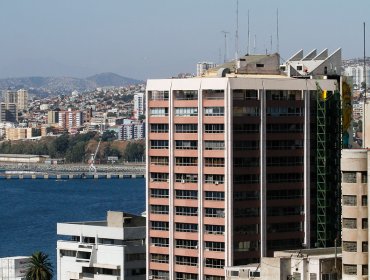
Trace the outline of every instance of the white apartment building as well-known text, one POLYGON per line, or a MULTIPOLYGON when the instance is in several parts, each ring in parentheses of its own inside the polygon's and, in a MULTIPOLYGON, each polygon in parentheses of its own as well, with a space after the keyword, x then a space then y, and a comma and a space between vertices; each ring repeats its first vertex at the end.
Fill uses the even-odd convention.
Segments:
POLYGON ((0 258, 0 279, 3 280, 25 280, 26 278, 26 272, 29 259, 29 257, 23 256, 15 256, 17 257, 12 257, 0 258))
POLYGON ((201 76, 209 69, 214 68, 218 65, 212 62, 198 62, 197 65, 197 76, 201 76))
POLYGON ((3 96, 4 102, 8 104, 11 103, 13 103, 17 105, 17 110, 21 111, 22 110, 27 110, 28 106, 28 91, 24 89, 21 89, 17 91, 9 90, 4 91, 3 96))
POLYGON ((57 280, 83 279, 100 280, 145 280, 145 218, 121 212, 108 211, 106 221, 79 222, 73 223, 57 223, 57 235, 69 236, 69 240, 59 240, 57 243, 57 280))
POLYGON ((228 267, 226 269, 226 280, 294 280, 299 279, 322 280, 337 280, 341 279, 341 264, 342 256, 340 248, 336 249, 331 247, 331 248, 306 249, 296 250, 278 251, 274 252, 274 257, 263 257, 260 264, 253 264, 240 266, 228 267))
POLYGON ((121 140, 135 140, 144 139, 145 137, 145 122, 139 121, 132 121, 128 123, 127 122, 122 125, 118 134, 118 139, 121 140))
MULTIPOLYGON (((364 80, 364 70, 363 65, 351 65, 353 66, 348 66, 344 68, 345 75, 353 78, 353 84, 356 84, 357 86, 361 86, 361 84, 364 80)), ((367 65, 366 73, 366 77, 367 83, 368 85, 370 82, 370 65, 367 65)))
POLYGON ((144 115, 145 113, 145 93, 135 93, 134 98, 134 118, 137 119, 138 119, 140 115, 144 115))

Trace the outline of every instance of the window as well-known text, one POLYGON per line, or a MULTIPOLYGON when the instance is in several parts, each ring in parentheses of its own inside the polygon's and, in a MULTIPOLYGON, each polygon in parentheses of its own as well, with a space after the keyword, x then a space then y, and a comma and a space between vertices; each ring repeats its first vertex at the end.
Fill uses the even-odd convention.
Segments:
POLYGON ((264 64, 256 64, 257 69, 258 68, 260 68, 264 67, 264 64))
POLYGON ((197 133, 198 131, 198 125, 196 124, 177 124, 176 123, 175 128, 176 133, 197 133))
POLYGON ((368 275, 368 265, 362 265, 362 273, 363 277, 364 275, 368 275))
POLYGON ((343 241, 342 246, 343 244, 343 251, 350 252, 357 252, 357 242, 343 241))
POLYGON ((259 198, 259 192, 257 191, 240 191, 238 192, 234 192, 234 200, 237 201, 243 201, 254 200, 258 200, 259 198))
POLYGON ((243 123, 245 124, 234 124, 234 133, 239 134, 244 134, 246 132, 255 133, 259 132, 259 125, 257 124, 247 124, 243 123))
POLYGON ((176 280, 198 280, 198 275, 196 274, 180 272, 176 272, 176 280))
POLYGON ((205 229, 206 233, 211 234, 216 234, 216 235, 220 234, 224 234, 225 229, 224 226, 216 225, 205 225, 205 229))
POLYGON ((153 149, 168 149, 168 140, 151 140, 150 143, 150 148, 153 149))
POLYGON ((344 264, 343 267, 343 273, 349 275, 357 275, 357 265, 352 265, 344 264))
POLYGON ((168 165, 169 161, 168 157, 156 156, 151 156, 150 159, 150 164, 153 165, 168 165))
POLYGON ((259 111, 259 107, 243 106, 245 107, 236 107, 236 105, 233 109, 233 116, 236 117, 253 116, 258 116, 260 115, 259 111))
POLYGON ((223 218, 225 215, 224 208, 205 208, 205 217, 212 217, 223 218))
POLYGON ((302 123, 292 124, 280 123, 276 123, 278 124, 267 124, 266 129, 267 133, 299 133, 303 132, 303 125, 302 123))
POLYGON ((205 174, 205 183, 214 184, 223 184, 224 182, 224 175, 212 174, 205 174))
POLYGON ((224 199, 225 192, 224 194, 224 192, 212 191, 206 191, 205 194, 205 200, 214 200, 223 201, 224 199))
POLYGON ((224 116, 224 107, 205 107, 204 110, 204 115, 207 116, 224 116))
POLYGON ((196 90, 174 90, 173 92, 176 100, 197 100, 198 98, 198 91, 196 90))
POLYGON ((248 100, 257 100, 258 98, 258 90, 248 90, 240 89, 237 89, 233 90, 233 99, 234 101, 239 100, 237 101, 248 100))
POLYGON ((303 173, 278 173, 274 174, 267 174, 267 182, 270 183, 276 183, 295 182, 303 182, 303 173))
POLYGON ((176 231, 179 232, 198 232, 198 224, 181 223, 176 223, 176 231))
POLYGON ((362 206, 367 206, 367 195, 363 195, 362 198, 362 206))
POLYGON ((154 230, 168 231, 169 229, 169 223, 167 222, 156 221, 152 221, 151 224, 151 229, 154 230))
POLYGON ((166 107, 162 107, 164 108, 150 108, 150 116, 157 117, 161 117, 168 116, 168 108, 166 107))
POLYGON ((266 90, 266 94, 267 100, 302 100, 302 92, 298 90, 289 90, 291 91, 285 90, 266 90))
POLYGON ((197 249, 198 245, 198 241, 194 240, 190 240, 176 239, 176 248, 180 248, 193 249, 197 249))
POLYGON ((169 128, 168 124, 151 124, 150 127, 150 132, 153 133, 168 133, 169 129, 169 128))
POLYGON ((178 108, 175 108, 175 116, 198 116, 198 108, 194 107, 182 107, 178 108))
POLYGON ((176 140, 175 143, 175 148, 178 149, 197 149, 197 141, 187 140, 176 140))
POLYGON ((356 206, 357 204, 357 199, 356 195, 343 195, 343 205, 350 206, 356 206))
POLYGON ((224 133, 224 124, 205 124, 205 133, 224 133))
POLYGON ((162 280, 168 280, 169 278, 169 272, 167 271, 155 270, 151 270, 150 273, 151 277, 152 275, 153 280, 157 280, 155 279, 162 280))
POLYGON ((294 207, 267 207, 267 215, 270 216, 283 216, 298 215, 302 215, 303 207, 304 206, 296 206, 294 207))
POLYGON ((58 251, 60 252, 60 257, 76 257, 77 251, 71 250, 62 250, 58 251))
POLYGON ((196 257, 180 256, 176 256, 176 264, 182 265, 193 266, 197 266, 198 264, 198 258, 196 257))
POLYGON ((224 260, 218 259, 206 258, 205 261, 205 265, 206 267, 215 268, 224 268, 225 262, 224 260))
POLYGON ((234 249, 239 252, 256 251, 258 250, 258 241, 254 240, 255 241, 240 241, 234 242, 234 249))
POLYGON ((176 173, 175 176, 175 180, 176 182, 185 183, 197 183, 198 181, 198 175, 196 174, 186 174, 176 173))
POLYGON ((258 232, 259 225, 257 224, 251 224, 247 225, 239 225, 234 227, 234 234, 244 234, 242 235, 249 234, 258 234, 259 230, 258 232))
POLYGON ((167 173, 151 173, 151 181, 154 182, 167 182, 169 179, 169 174, 167 173))
POLYGON ((362 242, 362 252, 366 252, 367 254, 368 250, 368 242, 366 241, 367 242, 362 242))
POLYGON ((154 214, 168 214, 169 212, 169 206, 167 205, 152 205, 150 206, 151 210, 151 213, 154 214))
POLYGON ((368 229, 368 219, 366 218, 362 218, 362 229, 368 229))
POLYGON ((192 190, 176 190, 176 198, 179 199, 197 199, 198 195, 198 191, 192 190))
POLYGON ((363 183, 367 183, 367 172, 361 172, 361 182, 363 183))
POLYGON ((221 276, 217 276, 205 275, 205 280, 225 280, 225 277, 221 276))
POLYGON ((224 98, 224 90, 215 90, 210 89, 206 90, 203 90, 203 98, 207 100, 223 100, 224 98))
POLYGON ((169 239, 167 238, 152 237, 151 240, 151 244, 152 246, 161 247, 168 247, 169 245, 169 239))
POLYGON ((257 141, 253 141, 247 140, 245 141, 234 141, 233 144, 233 148, 235 151, 242 150, 240 151, 247 150, 255 150, 259 149, 259 145, 257 141))
POLYGON ((164 263, 168 263, 169 261, 169 257, 168 255, 160 254, 152 254, 150 255, 151 259, 151 262, 164 263))
MULTIPOLYGON (((277 117, 292 116, 303 116, 304 114, 304 108, 302 107, 268 107, 266 110, 266 115, 269 116, 277 117)), ((281 127, 285 127, 287 130, 290 124, 281 124, 281 127)), ((302 126, 303 129, 303 124, 295 124, 298 126, 302 126)), ((279 125, 280 124, 276 124, 277 128, 279 125)), ((269 125, 266 127, 269 128, 269 125)), ((292 129, 294 127, 293 125, 292 129)))
POLYGON ((225 244, 222 242, 216 242, 206 241, 205 244, 205 249, 211 251, 225 251, 225 244))
POLYGON ((167 198, 169 197, 169 193, 168 189, 150 189, 151 197, 160 198, 167 198))
POLYGON ((299 222, 292 222, 290 223, 280 223, 268 224, 267 227, 267 231, 268 233, 283 232, 295 232, 302 231, 302 224, 299 222))
POLYGON ((303 66, 301 65, 297 65, 297 69, 298 71, 302 71, 303 70, 303 66))
POLYGON ((244 217, 258 217, 259 215, 259 209, 257 208, 238 208, 234 209, 234 217, 239 217, 237 218, 244 217))
POLYGON ((125 254, 125 258, 127 261, 131 261, 146 260, 146 254, 144 253, 136 253, 132 254, 125 254))
POLYGON ((259 183, 259 175, 257 174, 245 174, 241 175, 234 175, 234 183, 237 184, 252 184, 259 183))
POLYGON ((292 165, 295 166, 303 165, 303 157, 293 157, 285 156, 283 157, 267 157, 267 166, 288 166, 292 165))
POLYGON ((304 145, 303 140, 268 140, 266 145, 266 149, 271 150, 287 150, 298 149, 302 149, 304 145))
POLYGON ((175 209, 176 215, 191 216, 197 216, 198 214, 198 208, 196 207, 177 206, 176 206, 175 209))
POLYGON ((177 157, 176 156, 175 161, 176 166, 196 166, 198 163, 198 158, 194 157, 177 157))
POLYGON ((356 183, 356 172, 343 172, 342 175, 342 179, 343 183, 356 183))
POLYGON ((343 228, 346 228, 353 229, 357 228, 357 222, 356 218, 343 218, 343 228))
POLYGON ((242 158, 234 157, 234 167, 252 167, 259 166, 259 163, 260 159, 256 157, 246 158, 242 158))
POLYGON ((285 189, 281 190, 268 190, 267 193, 267 200, 272 200, 281 199, 285 200, 286 199, 292 199, 303 198, 303 190, 301 189, 285 189))
POLYGON ((224 158, 210 158, 206 157, 205 160, 205 166, 208 167, 224 167, 225 163, 225 162, 224 158))
POLYGON ((204 142, 205 146, 205 150, 224 150, 225 148, 224 141, 206 141, 204 142))
POLYGON ((169 91, 160 91, 154 90, 156 91, 148 91, 150 101, 151 100, 168 100, 169 96, 169 91))

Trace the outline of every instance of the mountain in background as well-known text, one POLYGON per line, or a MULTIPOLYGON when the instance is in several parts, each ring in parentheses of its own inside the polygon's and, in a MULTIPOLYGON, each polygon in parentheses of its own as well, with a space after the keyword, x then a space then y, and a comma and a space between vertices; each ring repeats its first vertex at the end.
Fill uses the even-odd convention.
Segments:
POLYGON ((33 94, 43 93, 44 96, 45 93, 52 94, 69 93, 75 90, 82 92, 94 89, 98 87, 110 87, 112 86, 117 87, 130 85, 143 83, 143 81, 125 77, 112 73, 103 73, 85 78, 61 77, 32 77, 10 78, 0 79, 0 90, 11 88, 17 89, 21 88, 30 89, 33 94))
POLYGON ((117 74, 108 72, 107 73, 103 73, 94 75, 86 78, 86 80, 93 82, 99 87, 112 86, 118 87, 119 86, 126 85, 143 83, 143 81, 138 80, 121 76, 117 74))

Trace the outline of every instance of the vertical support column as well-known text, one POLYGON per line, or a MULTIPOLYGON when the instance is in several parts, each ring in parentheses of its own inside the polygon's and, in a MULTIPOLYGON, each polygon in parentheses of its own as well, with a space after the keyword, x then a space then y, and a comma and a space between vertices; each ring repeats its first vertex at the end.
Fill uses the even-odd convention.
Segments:
POLYGON ((225 132, 224 130, 225 136, 225 173, 224 180, 225 202, 225 266, 233 266, 233 200, 233 174, 232 170, 233 162, 233 156, 232 152, 233 146, 232 140, 233 142, 232 133, 233 133, 232 126, 233 107, 232 98, 232 87, 230 84, 230 79, 228 79, 226 88, 224 92, 225 132))
POLYGON ((198 275, 199 275, 198 279, 203 279, 204 271, 204 259, 203 255, 204 247, 203 245, 204 241, 204 230, 203 207, 204 203, 203 202, 204 198, 203 189, 204 176, 203 171, 203 135, 204 131, 203 122, 203 114, 204 110, 203 105, 203 97, 202 88, 200 83, 198 94, 198 275))
MULTIPOLYGON (((146 113, 147 119, 146 126, 145 131, 146 129, 146 141, 145 139, 146 145, 146 169, 145 173, 146 173, 145 179, 146 185, 146 274, 149 278, 150 272, 149 267, 150 257, 150 252, 149 254, 150 245, 149 247, 150 242, 149 235, 150 227, 150 223, 149 219, 150 215, 149 209, 150 185, 149 186, 150 182, 149 161, 150 160, 149 153, 150 146, 149 139, 149 129, 150 125, 149 106, 149 97, 148 90, 147 88, 145 97, 146 99, 146 113)), ((121 175, 119 175, 119 178, 121 178, 121 175)), ((57 177, 58 179, 58 174, 57 177)))
POLYGON ((310 203, 311 199, 310 194, 311 185, 310 176, 310 169, 311 147, 311 135, 310 126, 311 122, 310 109, 310 105, 311 98, 309 89, 306 91, 302 91, 303 98, 304 102, 304 211, 305 215, 304 220, 304 243, 308 249, 311 247, 310 235, 311 231, 310 226, 311 217, 310 216, 310 203))
POLYGON ((175 257, 174 252, 174 246, 175 248, 174 239, 175 228, 174 225, 174 166, 174 162, 173 158, 174 154, 174 142, 173 138, 174 128, 174 116, 173 103, 172 82, 169 91, 169 133, 168 142, 169 140, 169 180, 168 184, 169 190, 169 280, 175 279, 174 270, 175 257))
POLYGON ((260 243, 261 241, 260 248, 260 256, 261 258, 266 256, 267 252, 266 221, 267 223, 266 204, 266 94, 262 80, 262 89, 259 90, 260 106, 260 243))

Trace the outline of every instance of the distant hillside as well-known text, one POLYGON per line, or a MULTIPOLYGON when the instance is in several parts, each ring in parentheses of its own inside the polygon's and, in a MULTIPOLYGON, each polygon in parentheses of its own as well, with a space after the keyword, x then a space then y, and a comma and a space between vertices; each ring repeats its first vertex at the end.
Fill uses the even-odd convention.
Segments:
POLYGON ((85 79, 95 83, 98 87, 111 86, 115 86, 115 87, 127 85, 132 84, 138 84, 143 82, 132 78, 123 77, 114 73, 112 73, 106 72, 108 73, 103 73, 88 77, 85 79))
POLYGON ((70 92, 74 90, 83 91, 90 90, 94 89, 98 87, 115 86, 115 87, 141 83, 143 81, 136 80, 131 78, 123 77, 119 75, 112 73, 102 73, 84 79, 69 77, 30 77, 12 78, 0 79, 0 90, 11 88, 22 88, 33 89, 33 91, 56 93, 66 92, 70 92))

